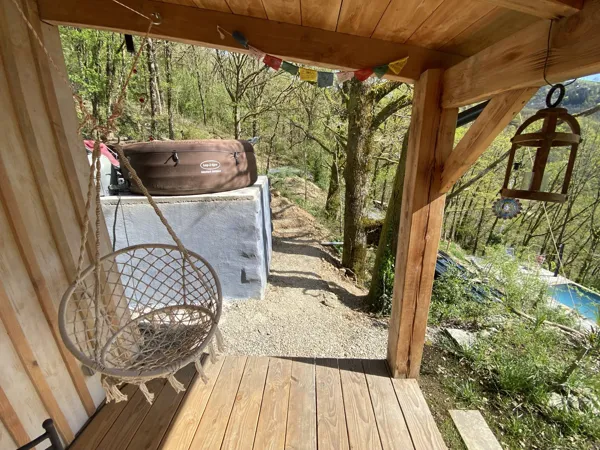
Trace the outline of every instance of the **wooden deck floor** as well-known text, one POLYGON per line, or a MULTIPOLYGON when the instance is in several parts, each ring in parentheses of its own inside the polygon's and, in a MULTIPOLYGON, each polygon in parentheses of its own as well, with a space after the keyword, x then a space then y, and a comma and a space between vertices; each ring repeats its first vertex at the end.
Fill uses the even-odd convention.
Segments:
POLYGON ((148 404, 141 393, 129 385, 123 389, 131 396, 128 402, 106 405, 94 417, 71 447, 72 450, 117 450, 160 449, 175 450, 224 449, 363 450, 392 449, 439 449, 446 448, 416 380, 391 380, 385 360, 333 359, 294 359, 270 357, 226 356, 207 366, 208 383, 204 384, 191 365, 181 370, 177 378, 188 387, 187 392, 176 395, 171 386, 155 380, 149 389, 157 394, 153 405, 148 404))

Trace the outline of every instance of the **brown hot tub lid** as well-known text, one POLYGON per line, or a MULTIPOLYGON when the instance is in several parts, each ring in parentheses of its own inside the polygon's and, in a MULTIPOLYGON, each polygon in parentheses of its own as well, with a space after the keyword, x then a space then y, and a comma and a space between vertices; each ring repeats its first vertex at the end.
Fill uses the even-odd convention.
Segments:
MULTIPOLYGON (((257 178, 256 160, 253 147, 248 141, 210 139, 212 140, 156 141, 130 144, 123 147, 124 152, 149 192, 154 195, 188 195, 229 191, 249 186, 255 183, 257 178)), ((133 181, 130 189, 136 193, 141 193, 133 181)), ((124 169, 124 176, 128 177, 128 173, 124 169)))

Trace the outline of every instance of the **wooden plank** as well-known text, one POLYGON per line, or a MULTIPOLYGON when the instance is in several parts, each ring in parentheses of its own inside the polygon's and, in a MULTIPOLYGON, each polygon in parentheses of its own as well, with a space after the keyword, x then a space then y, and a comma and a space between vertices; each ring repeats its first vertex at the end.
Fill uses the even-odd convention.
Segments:
POLYGON ((390 0, 375 0, 368 2, 361 0, 343 0, 341 8, 337 28, 337 32, 368 37, 372 35, 387 8, 390 0))
POLYGON ((291 375, 292 363, 291 359, 275 358, 270 358, 264 393, 254 445, 254 449, 269 450, 283 450, 285 442, 288 405, 289 399, 291 375))
MULTIPOLYGON (((104 437, 96 448, 99 450, 109 450, 126 449, 150 410, 151 406, 138 388, 126 403, 120 415, 107 432, 104 437)), ((155 394, 155 399, 159 397, 165 385, 165 379, 155 379, 147 383, 148 390, 155 394)))
POLYGON ((442 110, 440 106, 442 72, 437 69, 425 72, 415 87, 408 151, 407 168, 404 183, 398 247, 396 261, 396 269, 388 343, 388 361, 394 376, 418 376, 425 336, 432 285, 443 216, 445 196, 438 194, 442 162, 452 149, 457 113, 457 108, 442 110))
POLYGON ((367 381, 369 392, 380 437, 383 449, 384 450, 414 449, 408 428, 394 390, 389 374, 386 362, 383 360, 363 360, 362 362, 367 381))
POLYGON ((510 9, 545 19, 555 19, 563 17, 567 17, 577 13, 583 8, 583 0, 485 0, 491 3, 510 9))
POLYGON ((301 6, 302 14, 302 25, 305 26, 318 28, 326 30, 335 31, 337 26, 342 0, 332 0, 325 2, 318 0, 302 0, 301 6))
POLYGON ((244 356, 227 356, 223 362, 223 366, 215 385, 190 447, 195 450, 199 450, 203 449, 212 450, 220 447, 222 443, 235 400, 240 384, 247 358, 244 356))
POLYGON ((198 375, 193 381, 187 392, 176 416, 170 426, 161 444, 161 450, 189 450, 193 439, 215 385, 223 365, 224 358, 220 358, 213 364, 208 362, 205 368, 205 372, 208 379, 206 384, 198 375))
POLYGON ((416 450, 438 450, 447 449, 442 437, 419 386, 417 381, 413 379, 392 379, 393 386, 402 410, 416 450))
MULTIPOLYGON (((162 24, 152 29, 150 36, 240 52, 244 52, 232 38, 221 40, 215 29, 215 23, 228 30, 238 30, 250 39, 251 44, 270 54, 301 63, 311 63, 326 67, 342 69, 356 69, 384 64, 409 55, 409 61, 400 75, 388 78, 406 81, 415 81, 425 69, 435 67, 448 67, 462 61, 462 57, 413 46, 312 28, 279 22, 146 0, 140 7, 145 14, 159 12, 164 19, 162 24)), ((39 0, 40 18, 55 25, 68 25, 88 27, 135 34, 144 34, 148 27, 147 21, 115 3, 102 0, 63 0, 58 3, 52 0, 39 0)))
POLYGON ((525 88, 506 92, 493 97, 489 103, 468 130, 444 163, 441 178, 441 194, 449 191, 456 181, 470 168, 489 146, 498 135, 522 109, 525 105, 537 91, 537 88, 525 88))
POLYGON ((302 22, 302 17, 300 4, 300 0, 262 0, 268 19, 274 21, 300 25, 302 22))
POLYGON ((471 25, 494 9, 494 6, 484 2, 464 2, 464 0, 444 0, 441 4, 413 34, 406 42, 410 44, 417 45, 429 48, 439 48, 459 34, 471 25))
POLYGON ((539 18, 504 8, 497 7, 468 27, 462 32, 444 44, 439 50, 466 56, 471 56, 505 38, 539 21, 539 18))
MULTIPOLYGON (((42 265, 50 263, 41 247, 36 247, 33 235, 40 232, 39 225, 24 221, 20 210, 31 207, 29 203, 20 202, 16 194, 25 181, 22 176, 16 181, 17 189, 7 188, 6 197, 14 234, 18 239, 22 253, 31 277, 36 280, 35 286, 38 299, 74 386, 89 417, 95 412, 95 406, 78 363, 62 343, 58 327, 56 310, 52 298, 60 299, 68 283, 65 273, 74 278, 78 254, 73 239, 79 232, 72 204, 64 200, 69 197, 64 175, 55 148, 60 145, 48 106, 43 88, 46 74, 39 71, 42 63, 47 61, 47 57, 36 40, 30 43, 31 50, 25 46, 17 47, 12 40, 17 39, 25 43, 29 38, 28 30, 15 8, 11 8, 5 12, 4 21, 8 20, 10 37, 4 40, 3 52, 4 64, 16 68, 7 72, 7 80, 17 121, 19 126, 25 155, 33 176, 29 181, 39 189, 39 197, 49 225, 50 236, 56 245, 56 250, 44 248, 58 253, 64 272, 57 268, 42 270, 42 265), (32 79, 31 74, 37 72, 38 77, 32 79)), ((36 29, 40 33, 37 11, 32 15, 27 0, 22 6, 36 29)), ((6 163, 8 172, 14 163, 22 167, 23 161, 14 161, 14 155, 10 155, 6 163)), ((14 177, 10 177, 6 179, 8 185, 14 177)))
POLYGON ((485 420, 479 411, 473 410, 463 411, 465 410, 449 410, 450 415, 464 442, 468 450, 503 450, 495 436, 488 426, 485 420))
POLYGON ((285 446, 286 450, 317 450, 317 445, 316 400, 315 377, 315 366, 313 358, 299 359, 292 361, 292 367, 287 426, 285 446))
MULTIPOLYGON (((463 106, 487 99, 498 93, 525 87, 540 86, 544 84, 543 70, 546 54, 549 25, 549 21, 540 21, 506 38, 447 70, 444 75, 443 107, 463 106)), ((600 40, 600 0, 587 0, 580 12, 570 17, 558 20, 554 24, 550 41, 551 51, 547 69, 547 78, 552 83, 563 81, 567 79, 589 75, 600 72, 600 48, 597 44, 600 40)))
MULTIPOLYGON (((95 450, 115 423, 126 406, 128 402, 120 402, 118 403, 112 402, 102 406, 94 417, 81 432, 71 446, 69 450, 95 450)), ((133 385, 126 385, 120 389, 130 400, 138 388, 133 385)))
POLYGON ((74 439, 74 434, 50 387, 25 334, 21 327, 17 316, 11 305, 9 298, 2 283, 0 283, 0 318, 25 370, 36 390, 44 406, 54 421, 59 431, 66 441, 70 443, 74 439))
POLYGON ((346 450, 349 448, 348 437, 341 381, 337 359, 317 359, 315 363, 317 400, 317 416, 318 448, 346 450))
POLYGON ((253 446, 263 395, 269 362, 269 357, 248 357, 240 385, 229 421, 221 449, 224 450, 251 450, 253 446))
POLYGON ((389 5, 371 37, 379 39, 388 40, 405 43, 423 23, 439 6, 443 0, 391 0, 389 5))
POLYGON ((192 0, 195 5, 199 8, 227 13, 231 13, 231 10, 228 4, 225 0, 192 0))
POLYGON ((24 428, 17 414, 1 386, 0 388, 0 420, 5 426, 13 441, 19 446, 23 446, 31 440, 24 428))
POLYGON ((350 449, 356 449, 373 450, 382 449, 381 441, 379 435, 367 384, 361 360, 355 359, 341 359, 339 362, 341 380, 347 424, 350 449))
POLYGON ((263 4, 261 0, 227 0, 229 7, 232 11, 235 14, 266 19, 267 15, 263 4))
POLYGON ((0 420, 0 448, 7 449, 12 449, 17 448, 20 444, 15 441, 12 437, 10 433, 2 422, 0 420))
MULTIPOLYGON (((133 437, 127 449, 132 450, 154 450, 158 449, 165 433, 178 409, 181 402, 187 392, 182 392, 178 393, 167 383, 155 400, 148 413, 133 437)), ((192 381, 196 373, 194 365, 190 364, 178 372, 176 377, 187 389, 192 381)))

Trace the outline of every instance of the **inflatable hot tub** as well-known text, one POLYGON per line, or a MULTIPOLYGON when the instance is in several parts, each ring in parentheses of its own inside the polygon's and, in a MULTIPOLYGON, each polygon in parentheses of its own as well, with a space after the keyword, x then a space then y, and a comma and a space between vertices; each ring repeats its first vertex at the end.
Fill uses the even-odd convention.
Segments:
MULTIPOLYGON (((257 179, 257 166, 253 147, 248 141, 216 140, 158 141, 130 144, 123 147, 124 153, 150 193, 154 195, 187 195, 222 192, 253 186, 257 179)), ((133 181, 130 190, 135 193, 142 193, 133 181)), ((123 166, 123 176, 130 179, 127 171, 123 166)))

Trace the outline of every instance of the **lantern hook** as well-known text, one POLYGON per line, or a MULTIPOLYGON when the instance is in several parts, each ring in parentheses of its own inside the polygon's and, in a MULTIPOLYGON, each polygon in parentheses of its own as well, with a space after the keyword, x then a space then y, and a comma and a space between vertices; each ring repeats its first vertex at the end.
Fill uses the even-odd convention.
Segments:
POLYGON ((560 83, 551 86, 547 94, 546 99, 546 106, 549 108, 555 108, 560 105, 560 104, 564 98, 566 90, 564 85, 560 83), (558 95, 557 99, 553 101, 552 98, 558 89, 558 95))

